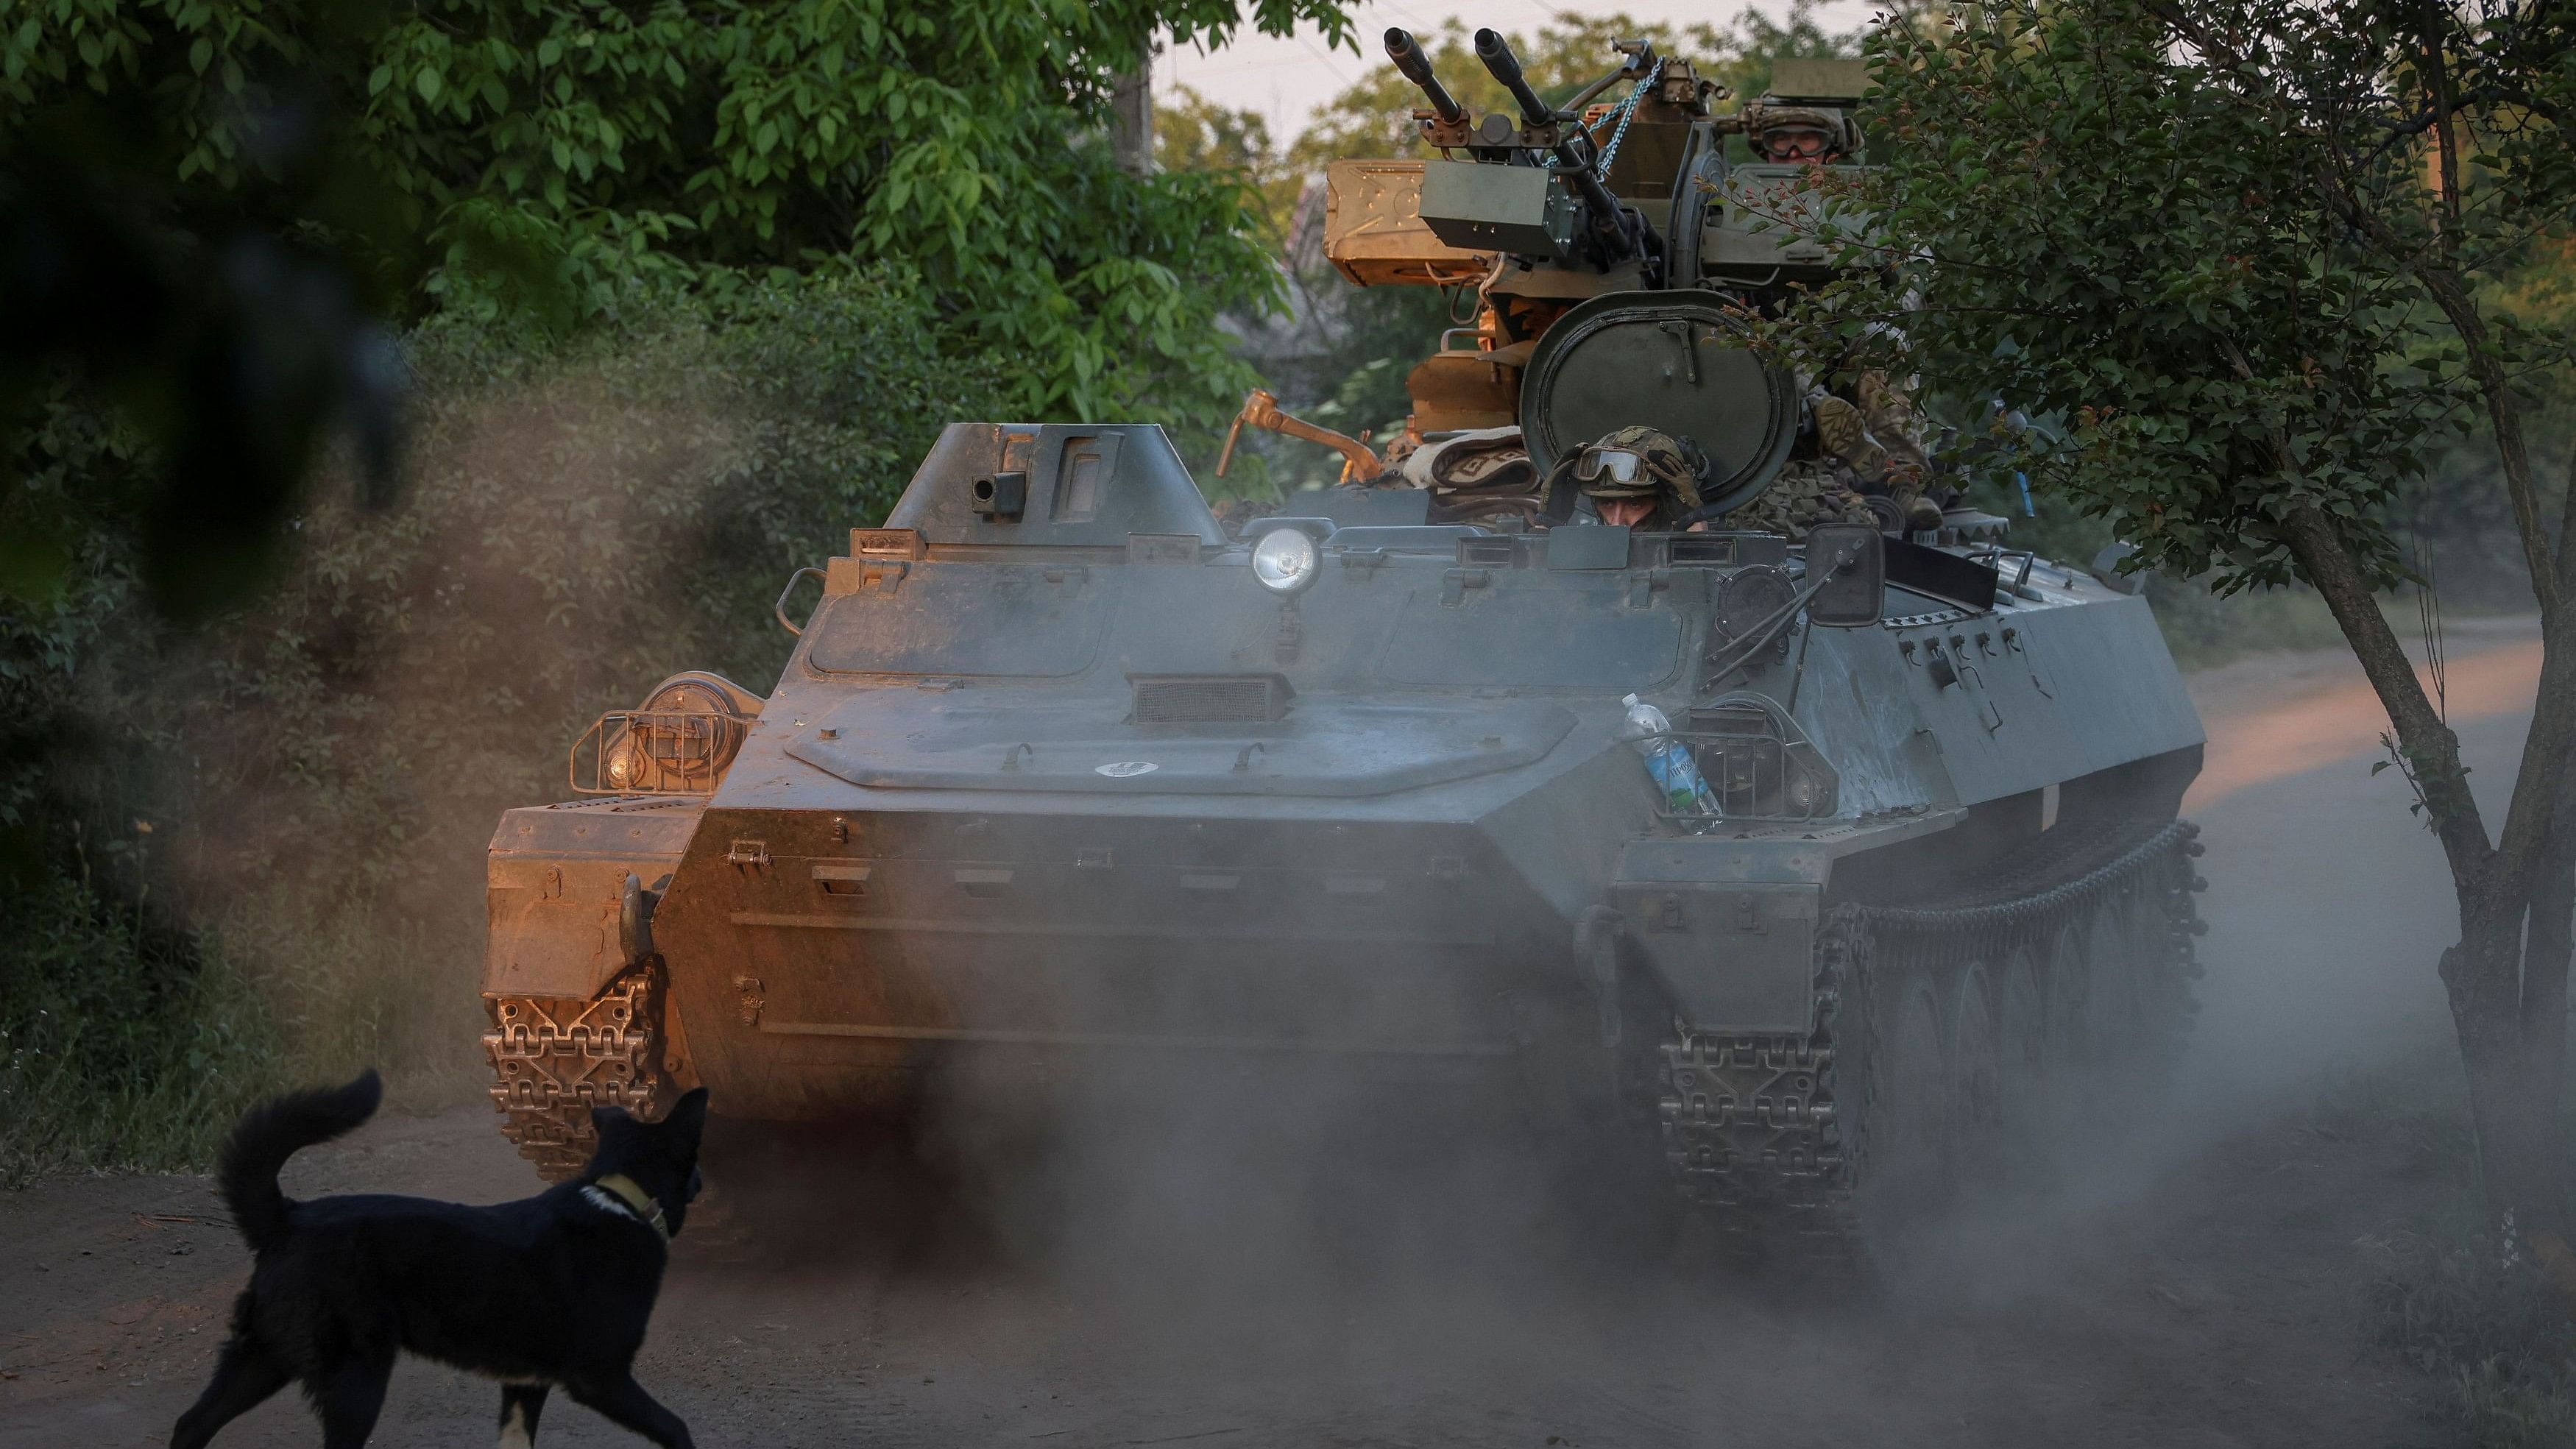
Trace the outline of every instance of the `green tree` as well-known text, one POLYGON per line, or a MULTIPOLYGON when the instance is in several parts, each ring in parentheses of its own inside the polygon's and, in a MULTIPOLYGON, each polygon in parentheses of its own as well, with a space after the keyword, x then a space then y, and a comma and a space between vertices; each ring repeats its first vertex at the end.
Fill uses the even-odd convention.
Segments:
MULTIPOLYGON (((1210 425, 1249 380, 1212 320, 1277 301, 1253 195, 1234 177, 1196 170, 1132 177, 1116 167, 1105 132, 1114 77, 1139 65, 1155 35, 1219 43, 1246 23, 1278 33, 1303 20, 1347 36, 1339 0, 1038 0, 963 7, 912 0, 649 0, 613 7, 562 0, 429 0, 396 8, 317 0, 30 0, 0 33, 0 252, 17 259, 0 294, 0 427, 14 427, 50 384, 41 363, 66 357, 115 395, 173 466, 229 485, 164 490, 151 540, 232 533, 252 556, 295 497, 320 428, 369 374, 354 324, 370 313, 410 319, 440 306, 505 307, 566 323, 597 313, 638 276, 723 288, 770 269, 886 261, 923 279, 947 350, 1016 357, 1009 407, 1025 416, 1164 416, 1210 425), (253 389, 227 361, 248 353, 289 388, 253 389)), ((0 572, 40 580, 59 570, 68 540, 28 526, 55 546, 0 572)), ((172 544, 155 577, 175 599, 201 555, 172 544)))
MULTIPOLYGON (((987 360, 943 358, 925 296, 900 272, 840 268, 748 282, 717 297, 660 284, 636 288, 569 337, 537 335, 505 316, 436 315, 406 333, 413 457, 402 497, 372 512, 326 485, 300 510, 284 566, 253 602, 176 636, 159 627, 126 559, 108 546, 86 550, 53 608, 0 608, 2 668, 0 711, 50 726, 39 753, 51 799, 17 800, 43 829, 43 866, 0 897, 0 1181, 61 1164, 166 1166, 191 1161, 252 1094, 377 1063, 396 1077, 474 1083, 483 846, 499 811, 562 791, 566 748, 588 722, 680 668, 712 668, 763 688, 792 646, 769 612, 782 580, 855 520, 879 519, 951 411, 991 417, 1004 374, 987 360)), ((96 499, 118 465, 94 413, 72 411, 92 432, 57 439, 96 499)))
POLYGON ((2511 294, 2493 285, 2576 217, 2576 164, 2559 122, 2576 103, 2576 16, 2563 6, 2276 0, 2251 6, 2187 0, 1994 0, 1876 33, 1873 122, 1898 143, 1864 197, 1883 232, 1856 253, 1879 268, 1828 292, 1783 337, 1814 360, 1856 356, 1921 370, 1934 388, 1996 393, 2071 422, 2066 443, 2031 459, 2034 476, 2104 516, 2138 548, 2137 565, 2214 576, 2221 591, 2299 578, 2322 595, 2394 721, 2393 747, 2452 866, 2462 937, 2441 962, 2472 1095, 2487 1193, 2495 1212, 2562 1220, 2568 1209, 2565 1146, 2555 1122, 2563 1081, 2571 878, 2575 880, 2576 542, 2562 519, 2554 539, 2523 433, 2528 387, 2566 364, 2564 342, 2520 327, 2511 294), (2500 833, 2483 820, 2458 745, 2377 604, 2376 591, 2406 577, 2387 522, 2399 492, 2476 417, 2488 424, 2546 639, 2540 698, 2500 833))
POLYGON ((1186 86, 1177 86, 1156 101, 1155 124, 1156 165, 1165 172, 1196 172, 1232 177, 1259 193, 1264 239, 1276 250, 1284 250, 1289 241, 1289 229, 1305 180, 1288 168, 1266 120, 1259 112, 1222 106, 1186 86))

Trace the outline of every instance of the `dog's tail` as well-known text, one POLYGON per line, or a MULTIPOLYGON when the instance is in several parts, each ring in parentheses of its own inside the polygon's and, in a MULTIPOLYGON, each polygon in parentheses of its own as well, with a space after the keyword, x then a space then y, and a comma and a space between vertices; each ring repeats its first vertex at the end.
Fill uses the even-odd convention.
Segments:
POLYGON ((276 1181, 282 1165, 295 1151, 339 1137, 369 1119, 380 1105, 381 1085, 377 1072, 371 1068, 345 1086, 284 1094, 250 1108, 225 1142, 219 1157, 217 1174, 221 1195, 253 1253, 265 1252, 285 1235, 289 1204, 276 1181))

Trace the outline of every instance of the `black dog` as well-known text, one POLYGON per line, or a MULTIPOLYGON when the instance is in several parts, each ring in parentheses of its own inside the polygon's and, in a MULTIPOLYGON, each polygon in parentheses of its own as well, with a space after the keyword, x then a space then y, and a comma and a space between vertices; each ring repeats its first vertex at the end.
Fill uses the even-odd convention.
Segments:
POLYGON ((631 1375, 675 1235, 700 1184, 696 1166, 708 1094, 691 1090, 660 1123, 644 1123, 613 1107, 593 1110, 600 1147, 580 1178, 531 1198, 484 1208, 394 1196, 346 1196, 301 1203, 283 1197, 276 1174, 294 1151, 341 1136, 370 1118, 381 1099, 380 1079, 372 1070, 344 1087, 285 1095, 250 1110, 225 1144, 218 1169, 221 1192, 257 1260, 211 1384, 173 1429, 171 1449, 201 1449, 223 1425, 298 1380, 323 1423, 326 1449, 361 1449, 376 1423, 398 1349, 502 1380, 501 1432, 504 1445, 530 1445, 549 1388, 560 1384, 575 1401, 668 1449, 693 1443, 684 1422, 649 1396, 631 1375))

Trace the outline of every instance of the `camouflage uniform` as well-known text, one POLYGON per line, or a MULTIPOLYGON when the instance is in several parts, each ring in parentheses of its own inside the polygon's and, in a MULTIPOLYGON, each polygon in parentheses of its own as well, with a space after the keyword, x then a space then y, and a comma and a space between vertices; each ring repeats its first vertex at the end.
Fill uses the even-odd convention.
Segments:
POLYGON ((1731 510, 1722 524, 1727 529, 1777 533, 1794 541, 1804 538, 1809 527, 1822 522, 1870 522, 1873 516, 1858 492, 1852 488, 1848 469, 1837 460, 1792 461, 1755 500, 1731 510))
POLYGON ((1812 386, 1807 401, 1819 456, 1792 461, 1762 495, 1728 515, 1727 527, 1776 532, 1797 540, 1815 522, 1870 520, 1863 493, 1883 494, 1895 504, 1900 518, 1919 511, 1930 469, 1928 457, 1914 435, 1914 409, 1903 389, 1875 368, 1858 374, 1851 383, 1852 399, 1812 386))

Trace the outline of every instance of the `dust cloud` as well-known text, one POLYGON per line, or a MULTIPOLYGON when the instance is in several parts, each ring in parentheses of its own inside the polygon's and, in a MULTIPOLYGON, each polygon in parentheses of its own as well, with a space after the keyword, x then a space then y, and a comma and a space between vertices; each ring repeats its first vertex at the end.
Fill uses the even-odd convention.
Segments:
MULTIPOLYGON (((1236 1443, 1536 1441, 1571 1426, 1579 1443, 1956 1443, 2171 1442, 2152 1428, 2197 1415, 2236 1424, 2243 1443, 2371 1439, 2407 1422, 2400 1393, 2355 1353, 2348 1282, 2276 1226, 2381 1210, 2263 1136, 2354 1072, 2417 1068, 2442 1093, 2447 1023, 2432 967, 2453 923, 2439 852, 2408 814, 2404 782, 2349 753, 2303 754, 2293 751, 2194 807, 2208 845, 2200 1019, 2166 1092, 2121 1079, 2068 1084, 2087 1109, 2043 1113, 2041 1151, 1969 1190, 1945 1220, 1905 1234, 1867 1275, 1840 1259, 1728 1234, 1668 1207, 1650 1126, 1551 1135, 1512 1086, 1468 1071, 1391 1084, 1346 1063, 1305 1059, 1124 1061, 1037 1081, 1007 1069, 961 1070, 939 1080, 909 1134, 735 1129, 711 1148, 710 1173, 741 1169, 709 1252, 725 1265, 705 1300, 808 1332, 972 1362, 999 1417, 1107 1443, 1130 1428, 1236 1443), (1056 1429, 1076 1386, 1094 1399, 1079 1430, 1056 1429), (2301 1315, 2332 1332, 2283 1335, 2301 1315)), ((2349 683, 2341 662, 2303 656, 2315 679, 2205 679, 2213 730, 2247 730, 2296 699, 2349 683)), ((2482 786, 2509 782, 2520 713, 2509 698, 2456 717, 2482 786)))
MULTIPOLYGON (((359 513, 339 480, 325 480, 297 528, 287 573, 255 609, 171 650, 151 676, 152 707, 170 719, 166 884, 195 921, 206 922, 267 1007, 285 1058, 269 1074, 290 1081, 339 1080, 365 1064, 386 1068, 398 1107, 423 1109, 478 1097, 489 1078, 479 1047, 485 844, 504 809, 563 797, 565 751, 597 711, 630 703, 655 680, 734 641, 693 626, 685 579, 700 576, 750 430, 715 401, 696 411, 616 368, 584 363, 495 384, 435 379, 417 395, 413 476, 390 512, 359 513)), ((784 656, 774 625, 757 642, 784 656)))
MULTIPOLYGON (((1178 1071, 1135 1061, 1046 1090, 997 1068, 939 1080, 909 1130, 718 1127, 706 1163, 712 1191, 682 1236, 639 1374, 709 1445, 1643 1445, 2430 1445, 2448 1442, 2414 1370, 2370 1342, 2353 1244, 2454 1190, 2387 1146, 2316 1131, 2319 1088, 2361 1070, 2442 1092, 2452 1068, 2431 964, 2450 923, 2443 878, 2394 775, 2298 745, 2194 811, 2208 841, 2201 1021, 2169 1095, 2096 1084, 2115 1109, 2057 1134, 2050 1166, 1999 1176, 1874 1283, 1668 1215, 1652 1145, 1627 1138, 1571 1151, 1491 1083, 1440 1074, 1388 1088, 1341 1064, 1202 1057, 1178 1071)), ((198 1180, 95 1178, 0 1206, 0 1230, 28 1249, 0 1270, 0 1364, 26 1376, 0 1387, 0 1449, 146 1437, 201 1387, 221 1316, 247 1265, 198 1180)), ((400 1191, 492 1202, 536 1185, 479 1105, 384 1119, 289 1166, 291 1191, 400 1191)), ((400 1370, 377 1443, 390 1449, 479 1441, 491 1431, 490 1385, 418 1363, 400 1370)), ((2224 739, 2349 680, 2322 654, 2196 680, 2205 714, 2224 739)), ((2454 710, 2485 789, 2506 780, 2519 723, 2510 701, 2488 716, 2454 710)), ((284 1396, 227 1431, 244 1448, 310 1444, 310 1418, 284 1396)), ((547 1416, 546 1442, 580 1448, 633 1442, 570 1404, 547 1416)))

